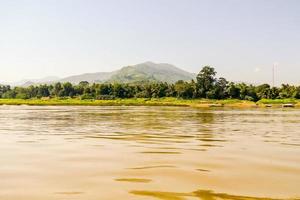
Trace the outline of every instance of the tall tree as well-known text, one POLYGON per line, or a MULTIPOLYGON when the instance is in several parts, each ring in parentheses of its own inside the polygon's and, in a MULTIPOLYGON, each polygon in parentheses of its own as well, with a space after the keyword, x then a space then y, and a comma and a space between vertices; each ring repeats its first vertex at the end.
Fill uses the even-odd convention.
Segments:
POLYGON ((196 78, 197 78, 197 85, 200 98, 201 97, 207 98, 207 92, 212 89, 216 81, 215 75, 216 77, 216 72, 214 68, 209 66, 205 66, 199 73, 196 78))

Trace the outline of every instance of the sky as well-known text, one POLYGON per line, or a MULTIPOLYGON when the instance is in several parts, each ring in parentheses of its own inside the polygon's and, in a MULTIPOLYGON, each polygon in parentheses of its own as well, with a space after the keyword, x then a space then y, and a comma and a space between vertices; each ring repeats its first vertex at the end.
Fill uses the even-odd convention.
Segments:
POLYGON ((219 76, 223 76, 232 81, 243 81, 249 83, 272 83, 272 67, 276 62, 275 75, 276 84, 285 83, 300 84, 300 1, 296 0, 42 0, 0 0, 0 82, 14 82, 23 79, 42 78, 48 76, 57 76, 61 77, 90 72, 111 71, 126 66, 148 61, 173 64, 187 71, 198 73, 204 65, 209 65, 215 68, 219 76))

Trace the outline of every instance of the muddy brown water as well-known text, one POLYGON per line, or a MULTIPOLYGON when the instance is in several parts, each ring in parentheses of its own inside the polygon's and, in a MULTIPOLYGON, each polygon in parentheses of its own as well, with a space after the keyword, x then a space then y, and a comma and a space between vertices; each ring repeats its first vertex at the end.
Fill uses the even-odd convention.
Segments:
POLYGON ((178 107, 99 107, 45 106, 0 106, 0 200, 138 200, 142 199, 183 200, 198 199, 211 200, 224 199, 228 200, 253 199, 298 199, 300 195, 300 109, 273 109, 233 110, 220 108, 212 109, 198 109, 178 107))

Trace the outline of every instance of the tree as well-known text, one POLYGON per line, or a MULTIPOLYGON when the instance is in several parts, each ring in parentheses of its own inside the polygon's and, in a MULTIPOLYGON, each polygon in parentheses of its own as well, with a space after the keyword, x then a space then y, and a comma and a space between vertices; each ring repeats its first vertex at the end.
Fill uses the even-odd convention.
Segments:
POLYGON ((194 90, 192 86, 192 85, 187 82, 180 80, 175 83, 175 89, 177 96, 177 97, 181 98, 188 99, 193 97, 194 90))
POLYGON ((40 85, 38 88, 37 96, 40 98, 41 97, 49 97, 50 95, 49 89, 47 85, 43 84, 45 85, 40 85))
POLYGON ((258 99, 255 89, 256 89, 255 86, 251 85, 248 85, 244 83, 239 83, 241 84, 237 84, 238 89, 239 87, 240 93, 240 99, 245 100, 253 101, 257 101, 258 99))
POLYGON ((27 92, 26 88, 20 87, 15 87, 14 89, 15 93, 15 97, 13 98, 22 99, 26 99, 30 98, 30 97, 27 92))
POLYGON ((255 90, 255 91, 257 95, 258 99, 269 99, 271 95, 271 88, 269 84, 264 84, 257 86, 255 90))
POLYGON ((113 91, 112 85, 110 84, 103 84, 99 85, 99 86, 97 90, 97 95, 112 95, 113 91))
POLYGON ((33 98, 37 97, 38 93, 38 88, 35 86, 32 85, 28 87, 27 90, 27 91, 29 98, 33 98))
POLYGON ((3 95, 7 92, 11 90, 10 86, 8 85, 0 85, 0 98, 3 98, 3 95))
POLYGON ((300 99, 300 86, 298 86, 297 88, 296 86, 294 93, 293 94, 293 98, 300 99))
POLYGON ((236 84, 232 82, 230 82, 227 87, 226 92, 227 93, 229 98, 234 99, 239 99, 240 97, 240 88, 236 86, 236 84))
POLYGON ((116 97, 121 98, 125 98, 126 96, 126 91, 122 84, 116 83, 114 84, 113 85, 113 95, 116 97))
POLYGON ((290 84, 282 84, 279 94, 279 98, 283 99, 286 98, 292 98, 294 93, 295 93, 296 88, 293 86, 288 85, 290 84))
POLYGON ((201 97, 207 98, 207 92, 212 89, 216 81, 215 75, 216 77, 216 73, 215 69, 209 66, 205 66, 199 73, 196 78, 197 78, 197 85, 200 98, 201 97))
POLYGON ((62 88, 61 93, 59 96, 63 96, 68 97, 66 96, 73 97, 75 94, 74 89, 72 84, 69 82, 67 82, 62 85, 63 90, 62 88))
POLYGON ((279 89, 277 87, 273 87, 270 89, 270 93, 268 98, 273 99, 279 98, 279 89))
POLYGON ((167 93, 168 88, 168 84, 166 83, 155 83, 153 84, 152 85, 152 97, 157 98, 165 97, 167 93))
POLYGON ((245 100, 252 101, 257 101, 259 100, 256 93, 255 88, 256 87, 252 85, 248 85, 250 86, 247 86, 247 95, 245 96, 245 100))
POLYGON ((89 82, 87 81, 81 81, 79 84, 79 86, 81 86, 85 88, 89 86, 89 82))
POLYGON ((63 94, 62 93, 61 91, 63 90, 62 86, 60 82, 56 83, 55 83, 53 88, 51 92, 51 94, 57 97, 63 94))
POLYGON ((227 97, 228 96, 227 91, 227 86, 228 82, 225 78, 221 77, 222 78, 219 78, 215 84, 214 89, 215 95, 214 93, 214 98, 217 99, 223 99, 227 97))
POLYGON ((16 98, 16 94, 17 95, 15 91, 16 90, 10 90, 6 91, 6 92, 2 94, 2 98, 6 99, 15 98, 16 98))

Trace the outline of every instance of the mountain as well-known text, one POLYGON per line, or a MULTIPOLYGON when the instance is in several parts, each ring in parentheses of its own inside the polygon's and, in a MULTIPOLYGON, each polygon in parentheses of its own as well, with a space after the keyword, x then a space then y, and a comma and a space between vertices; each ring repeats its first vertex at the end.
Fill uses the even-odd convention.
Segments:
POLYGON ((59 80, 59 82, 70 82, 76 84, 77 84, 82 81, 87 81, 91 83, 96 82, 104 82, 110 79, 110 77, 116 72, 99 72, 97 73, 87 73, 79 75, 70 76, 59 80))
POLYGON ((11 83, 8 85, 17 86, 21 86, 26 87, 31 85, 42 84, 50 84, 54 82, 56 82, 60 80, 60 78, 55 76, 49 76, 39 79, 25 79, 17 82, 11 83))
POLYGON ((173 83, 179 80, 183 80, 188 81, 195 78, 196 75, 192 73, 187 72, 170 64, 165 63, 161 63, 145 62, 146 63, 136 64, 138 65, 124 67, 111 76, 111 78, 107 81, 112 82, 120 82, 125 83, 145 81, 157 81, 173 83))
POLYGON ((88 81, 89 83, 118 82, 122 83, 145 82, 164 82, 173 83, 179 80, 189 81, 196 78, 196 74, 185 71, 171 64, 163 63, 146 62, 140 64, 129 66, 124 67, 118 70, 110 72, 106 72, 88 73, 77 75, 67 77, 60 79, 56 77, 47 77, 42 79, 24 80, 12 85, 20 85, 25 86, 43 84, 51 84, 57 82, 70 82, 74 84, 78 84, 82 81, 88 81))
POLYGON ((164 63, 160 63, 147 62, 131 66, 127 66, 115 71, 110 72, 106 72, 90 73, 73 76, 67 77, 58 81, 63 82, 69 82, 77 84, 81 81, 87 81, 91 83, 96 82, 114 82, 127 83, 147 81, 159 81, 173 83, 179 80, 189 81, 196 78, 196 74, 187 72, 181 69, 170 64, 164 63))

